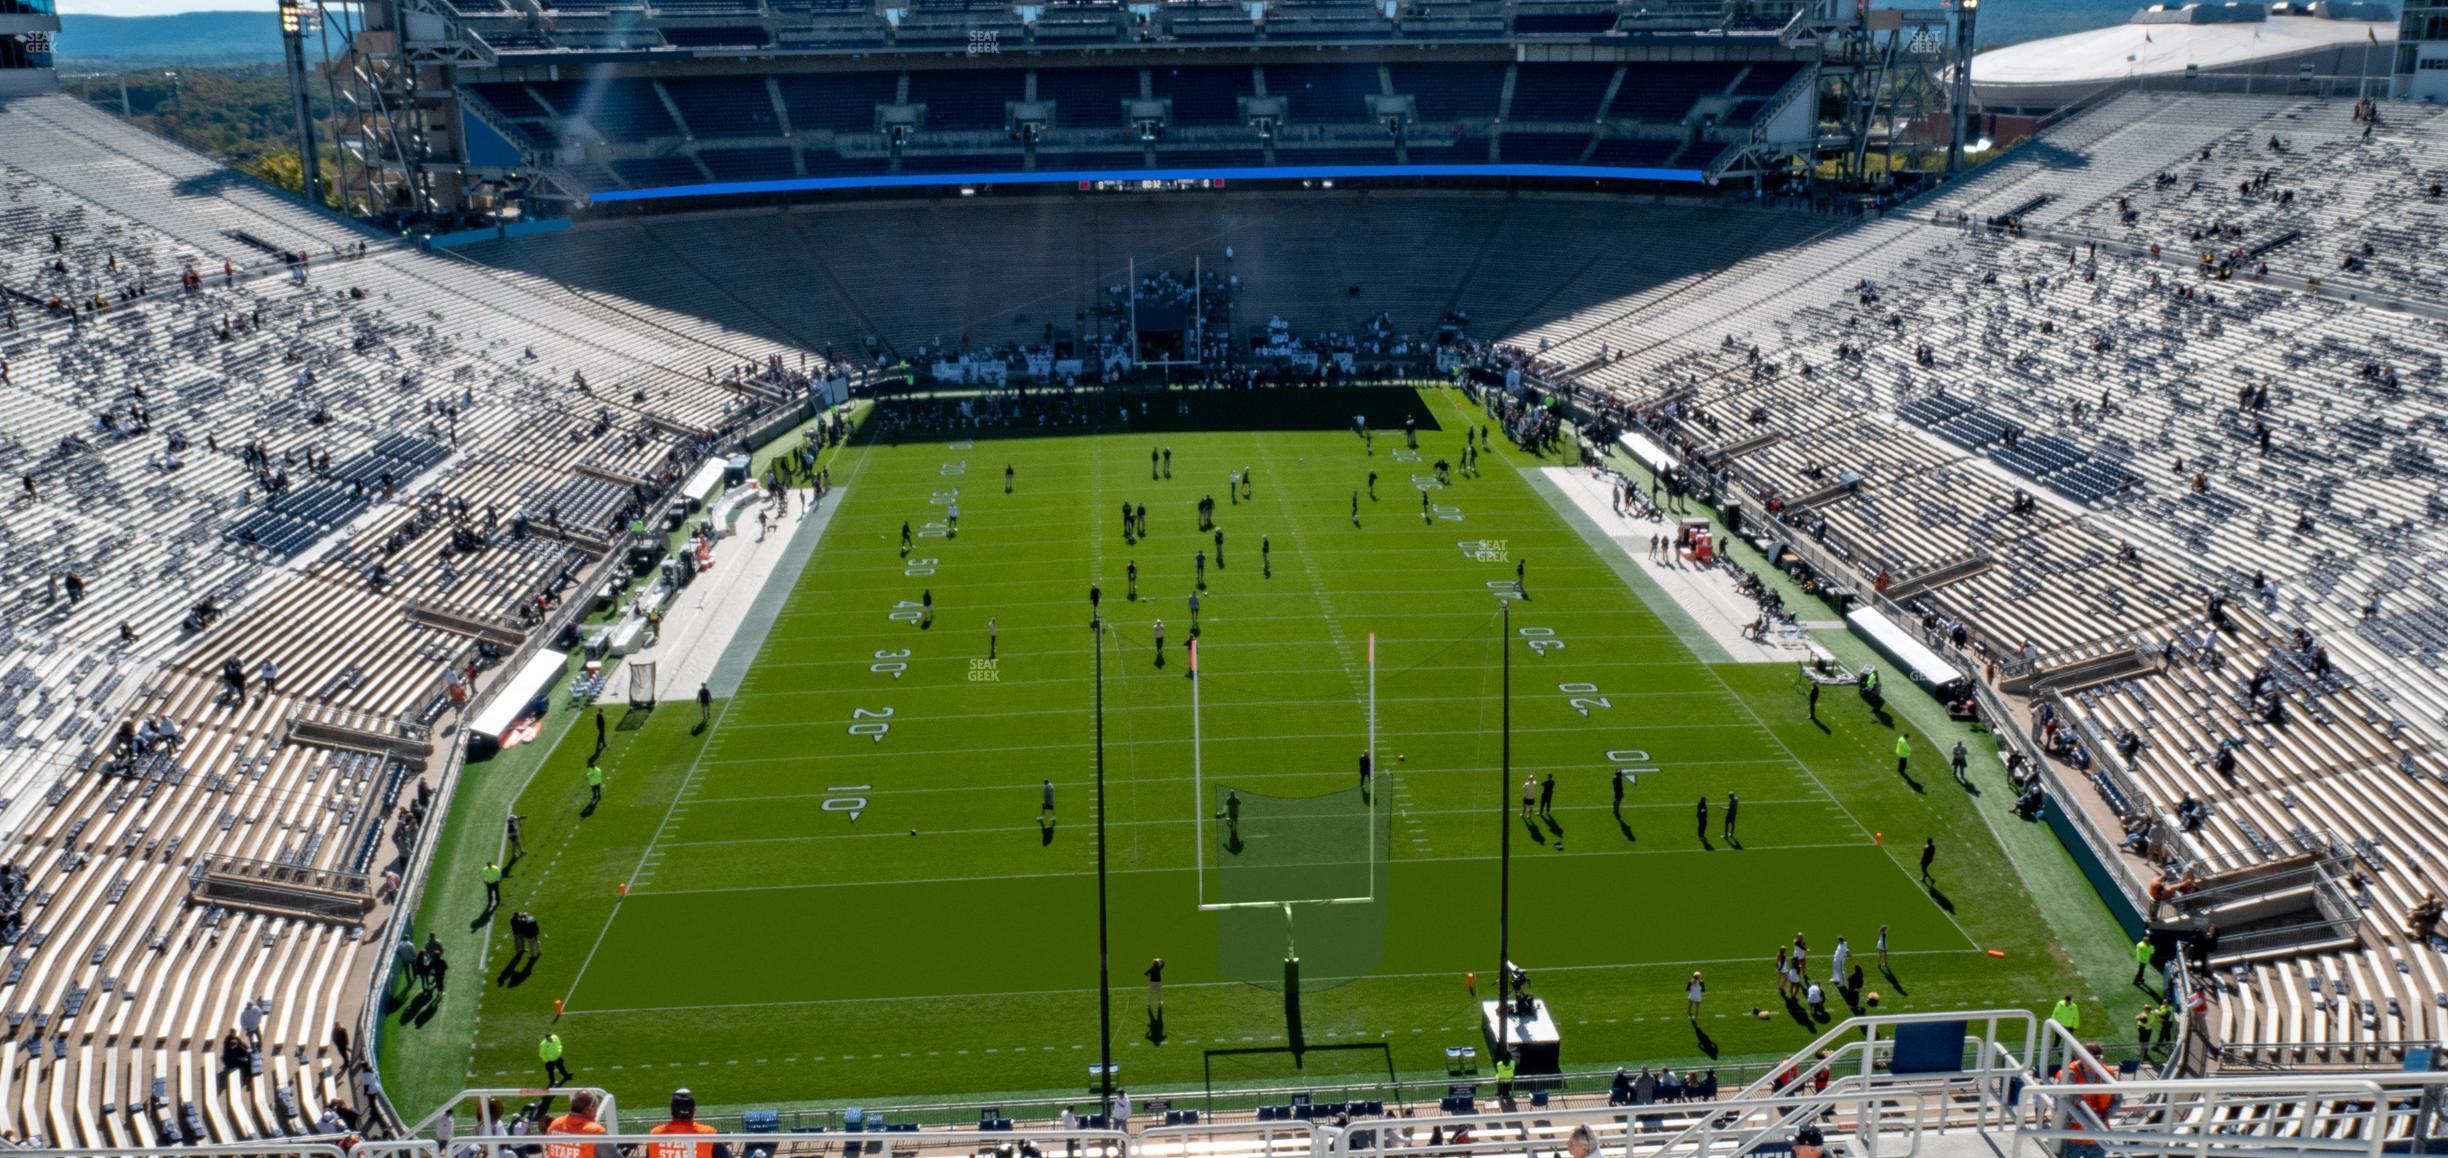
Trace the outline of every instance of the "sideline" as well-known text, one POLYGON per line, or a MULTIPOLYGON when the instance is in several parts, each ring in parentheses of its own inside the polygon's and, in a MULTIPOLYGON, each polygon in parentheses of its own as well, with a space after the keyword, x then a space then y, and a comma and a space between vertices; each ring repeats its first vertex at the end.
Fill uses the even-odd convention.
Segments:
POLYGON ((1713 633, 1695 619, 1690 609, 1658 583, 1645 567, 1635 565, 1627 550, 1617 550, 1608 531, 1594 523, 1540 468, 1520 468, 1524 480, 1584 542, 1592 556, 1632 587, 1634 596, 1670 634, 1690 651, 1694 661, 1703 664, 1729 663, 1735 660, 1713 633))
MULTIPOLYGON (((1742 631, 1759 612, 1756 603, 1737 589, 1732 578, 1719 568, 1680 564, 1660 572, 1652 563, 1637 569, 1642 577, 1710 639, 1731 662, 1750 664, 1806 663, 1820 651, 1804 630, 1777 630, 1754 640, 1742 631)), ((1630 561, 1639 532, 1610 530, 1598 521, 1611 515, 1609 490, 1586 468, 1549 467, 1530 477, 1535 487, 1568 518, 1577 511, 1588 525, 1575 524, 1592 548, 1613 563, 1613 552, 1630 561)), ((1630 525, 1647 527, 1650 535, 1674 533, 1675 521, 1664 518, 1630 525)))
MULTIPOLYGON (((629 657, 629 661, 657 662, 657 700, 686 700, 702 682, 719 698, 733 695, 801 577, 835 511, 851 491, 837 486, 813 509, 805 508, 788 529, 777 549, 736 531, 728 534, 713 547, 715 567, 681 592, 682 600, 666 611, 664 632, 653 649, 629 657), (659 662, 668 656, 668 670, 659 662)), ((804 503, 811 492, 794 487, 793 495, 804 503)))

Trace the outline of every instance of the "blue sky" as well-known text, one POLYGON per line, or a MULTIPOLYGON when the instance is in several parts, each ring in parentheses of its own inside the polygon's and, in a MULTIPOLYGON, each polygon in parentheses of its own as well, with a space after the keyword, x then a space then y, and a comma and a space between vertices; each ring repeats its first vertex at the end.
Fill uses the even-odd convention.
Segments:
POLYGON ((58 11, 65 14, 120 16, 145 16, 194 11, 221 10, 274 11, 277 0, 59 0, 58 11))

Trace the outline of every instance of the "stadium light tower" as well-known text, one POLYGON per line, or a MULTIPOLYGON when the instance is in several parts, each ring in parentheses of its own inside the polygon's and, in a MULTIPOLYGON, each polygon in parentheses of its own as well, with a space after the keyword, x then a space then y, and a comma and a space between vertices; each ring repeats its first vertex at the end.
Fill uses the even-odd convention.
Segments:
POLYGON ((305 35, 320 30, 321 14, 312 0, 279 0, 279 12, 288 81, 294 104, 300 159, 303 196, 311 203, 320 204, 322 200, 318 153, 311 111, 305 59, 305 35))
POLYGON ((1953 53, 1950 102, 1950 136, 1945 173, 1951 177, 1961 172, 1966 147, 1968 143, 1967 124, 1972 97, 1971 74, 1974 51, 1976 18, 1981 0, 1958 0, 1953 53))
POLYGON ((1097 875, 1100 1051, 1100 1114, 1111 1115, 1114 1091, 1109 948, 1109 925, 1106 832, 1104 713, 1103 706, 1103 660, 1106 630, 1099 615, 1092 617, 1094 704, 1097 875))
POLYGON ((1510 600, 1503 600, 1499 642, 1501 651, 1499 816, 1500 824, 1499 941, 1497 1024, 1496 1052, 1491 1064, 1503 1065, 1508 1050, 1511 970, 1509 946, 1510 857, 1512 828, 1510 764, 1510 685, 1511 655, 1510 600))

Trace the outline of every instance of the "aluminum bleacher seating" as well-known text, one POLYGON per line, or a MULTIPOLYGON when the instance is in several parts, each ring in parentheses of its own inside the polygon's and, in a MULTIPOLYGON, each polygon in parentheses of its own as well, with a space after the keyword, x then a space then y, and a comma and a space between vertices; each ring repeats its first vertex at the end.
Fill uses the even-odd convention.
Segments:
MULTIPOLYGON (((37 199, 77 270, 141 273, 151 292, 81 321, 13 333, 13 387, 0 412, 35 494, 12 489, 0 552, 0 857, 28 868, 35 898, 7 958, 1 1126, 73 1149, 247 1140, 303 1130, 333 1098, 354 1097, 328 1029, 355 1016, 369 959, 363 919, 256 911, 206 897, 203 881, 253 864, 333 882, 371 908, 369 874, 392 858, 390 814, 424 767, 408 755, 444 668, 479 658, 466 624, 522 633, 519 617, 591 559, 570 544, 477 521, 577 478, 576 514, 607 528, 631 491, 601 475, 668 484, 743 407, 743 394, 704 370, 753 364, 783 347, 702 320, 392 245, 57 96, 0 107, 0 131, 30 147, 0 198, 37 199), (224 1081, 215 1046, 250 999, 270 1006, 254 1071, 224 1081), (397 737, 399 752, 328 746, 291 731, 307 718, 397 737), (130 756, 115 739, 121 726, 159 719, 178 724, 180 742, 130 756), (238 452, 250 444, 292 485, 268 502, 238 452), (309 275, 294 282, 276 264, 287 246, 309 255, 309 275), (222 686, 221 662, 236 660, 252 679, 243 698, 222 686), (483 530, 462 550, 444 528, 461 514, 483 530), (224 183, 215 198, 173 194, 185 182, 224 183), (53 585, 71 571, 86 585, 80 602, 53 585), (175 277, 192 262, 205 284, 182 292, 175 277), (277 688, 253 677, 264 660, 278 662, 277 688)), ((542 112, 523 86, 495 93, 518 112, 542 112)))

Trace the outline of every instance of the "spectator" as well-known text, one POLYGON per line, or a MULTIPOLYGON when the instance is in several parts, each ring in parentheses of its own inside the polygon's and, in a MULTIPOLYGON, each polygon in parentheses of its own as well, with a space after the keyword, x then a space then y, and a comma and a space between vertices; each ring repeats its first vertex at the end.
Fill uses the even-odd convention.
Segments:
MULTIPOLYGON (((554 1119, 546 1130, 547 1136, 597 1136, 605 1134, 607 1130, 593 1118, 598 1100, 594 1091, 581 1089, 573 1093, 570 1100, 570 1111, 554 1119)), ((543 1150, 544 1158, 612 1158, 612 1147, 577 1143, 547 1143, 543 1150)))
MULTIPOLYGON (((670 1104, 671 1119, 648 1132, 656 1136, 690 1136, 716 1133, 715 1127, 695 1121, 696 1099, 688 1088, 680 1088, 672 1094, 670 1104)), ((731 1152, 727 1144, 698 1142, 670 1141, 651 1143, 646 1147, 645 1158, 730 1158, 731 1152)))

